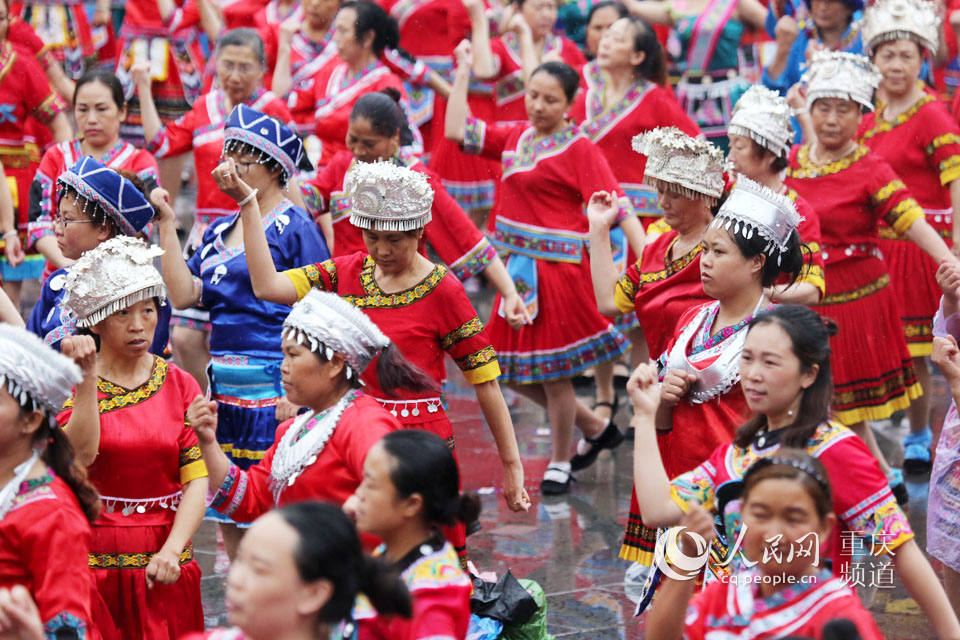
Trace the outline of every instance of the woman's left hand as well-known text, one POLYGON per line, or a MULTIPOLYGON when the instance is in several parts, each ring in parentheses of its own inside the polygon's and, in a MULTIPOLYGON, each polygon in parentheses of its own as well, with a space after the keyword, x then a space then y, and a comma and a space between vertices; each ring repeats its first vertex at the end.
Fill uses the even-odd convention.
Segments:
POLYGON ((285 397, 281 397, 278 401, 275 410, 275 418, 278 422, 283 422, 296 416, 300 408, 299 406, 292 403, 285 397))
POLYGON ((238 203, 243 200, 253 192, 252 188, 240 178, 236 164, 231 158, 226 158, 223 162, 216 167, 212 172, 212 176, 220 190, 238 203))
POLYGON ((0 589, 0 640, 45 640, 46 637, 39 611, 28 590, 21 584, 8 589, 0 589))
POLYGON ((507 322, 513 330, 518 330, 525 325, 532 324, 533 320, 528 311, 521 297, 516 293, 506 297, 504 301, 505 318, 507 322))
POLYGON ((504 475, 503 496, 509 509, 515 512, 528 511, 531 505, 530 499, 523 485, 524 479, 524 472, 522 464, 520 461, 504 464, 504 475))
POLYGON ((635 368, 627 382, 626 389, 631 399, 635 414, 641 415, 654 416, 658 409, 661 399, 661 395, 656 364, 652 362, 642 363, 635 368))
POLYGON ((145 570, 146 574, 147 587, 152 589, 155 583, 163 584, 167 585, 175 583, 179 578, 181 573, 179 561, 179 554, 164 547, 153 556, 145 570))

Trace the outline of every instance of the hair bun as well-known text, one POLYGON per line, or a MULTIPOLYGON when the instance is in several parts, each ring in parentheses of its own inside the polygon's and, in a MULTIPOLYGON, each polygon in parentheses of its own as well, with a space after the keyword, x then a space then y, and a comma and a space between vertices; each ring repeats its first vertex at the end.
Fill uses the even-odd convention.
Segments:
POLYGON ((823 317, 822 320, 823 325, 829 337, 833 337, 837 335, 839 328, 836 322, 832 319, 828 317, 823 317))
POLYGON ((386 95, 399 104, 401 100, 402 95, 398 89, 394 87, 387 87, 380 90, 380 92, 386 95))

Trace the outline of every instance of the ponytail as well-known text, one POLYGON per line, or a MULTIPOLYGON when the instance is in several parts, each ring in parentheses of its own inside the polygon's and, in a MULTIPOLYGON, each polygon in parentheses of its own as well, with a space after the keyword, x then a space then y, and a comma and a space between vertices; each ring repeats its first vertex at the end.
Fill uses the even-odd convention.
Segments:
POLYGON ((42 459, 49 468, 68 485, 76 497, 84 514, 89 522, 95 521, 99 515, 101 510, 100 496, 87 477, 86 471, 75 463, 73 448, 66 435, 60 427, 54 424, 49 429, 39 428, 35 441, 46 437, 50 437, 42 455, 42 459))
POLYGON ((409 362, 395 345, 391 343, 380 353, 377 364, 377 377, 380 388, 390 397, 396 397, 396 391, 400 389, 418 393, 430 391, 439 394, 440 388, 437 382, 430 377, 417 366, 409 362))
POLYGON ((358 571, 358 590, 366 596, 380 615, 398 615, 404 617, 410 617, 412 613, 412 607, 410 595, 405 585, 398 575, 397 570, 382 557, 374 557, 363 554, 358 571))

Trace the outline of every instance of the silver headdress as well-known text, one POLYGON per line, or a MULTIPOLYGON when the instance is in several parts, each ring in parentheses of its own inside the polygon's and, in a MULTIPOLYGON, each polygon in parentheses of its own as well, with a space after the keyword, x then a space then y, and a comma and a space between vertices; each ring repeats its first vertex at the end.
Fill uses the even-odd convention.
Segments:
POLYGON ((31 409, 41 408, 54 412, 59 411, 72 393, 72 389, 82 378, 81 371, 71 359, 58 353, 33 334, 21 328, 0 323, 0 382, 21 406, 31 409))
POLYGON ((862 32, 863 43, 871 56, 881 44, 900 39, 908 39, 916 42, 933 56, 938 50, 941 21, 937 14, 937 4, 928 0, 878 0, 865 9, 862 32))
POLYGON ((352 199, 350 222, 359 228, 381 231, 407 231, 422 228, 430 221, 433 199, 433 190, 424 174, 386 161, 379 161, 372 163, 357 162, 349 171, 343 185, 352 199))
POLYGON ((704 197, 716 199, 722 195, 724 184, 724 158, 721 150, 705 140, 691 137, 675 127, 661 127, 632 137, 633 150, 647 157, 643 181, 656 188, 660 182, 667 189, 691 199, 704 197))
POLYGON ((766 187, 743 176, 738 176, 734 187, 712 222, 711 226, 723 229, 750 240, 757 233, 768 242, 762 251, 770 257, 776 252, 779 264, 783 255, 787 250, 789 238, 799 225, 801 218, 789 197, 781 195, 766 187))
POLYGON ((877 67, 869 59, 862 55, 843 52, 821 50, 815 53, 807 71, 801 79, 807 84, 807 108, 811 108, 815 100, 823 98, 838 98, 852 100, 873 111, 873 95, 879 84, 882 77, 877 67))
POLYGON ((752 85, 738 100, 734 109, 728 129, 729 133, 749 137, 764 148, 773 152, 776 156, 785 158, 788 154, 793 141, 794 133, 790 122, 792 111, 785 99, 776 92, 761 85, 752 85))
POLYGON ((117 236, 102 243, 94 249, 86 252, 70 269, 64 288, 66 292, 62 305, 76 320, 77 327, 92 327, 107 317, 140 301, 156 297, 165 300, 166 290, 161 275, 153 265, 155 257, 162 255, 163 251, 158 247, 147 244, 142 240, 126 236, 117 236))
POLYGON ((375 357, 391 343, 390 339, 361 311, 346 300, 332 293, 311 290, 304 298, 294 305, 283 326, 283 337, 291 339, 330 359, 336 351, 343 356, 347 364, 346 370, 348 379, 358 377, 375 357))

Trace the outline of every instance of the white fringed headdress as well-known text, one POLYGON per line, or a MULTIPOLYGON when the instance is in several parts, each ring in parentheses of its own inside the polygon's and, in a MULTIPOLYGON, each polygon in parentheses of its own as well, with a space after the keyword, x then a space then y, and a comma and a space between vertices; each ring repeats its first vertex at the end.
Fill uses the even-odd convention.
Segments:
POLYGON ((69 358, 60 354, 44 343, 40 338, 24 329, 0 323, 0 383, 21 406, 29 409, 42 408, 52 412, 58 412, 71 395, 74 385, 80 382, 82 374, 78 366, 69 358))
POLYGON ((391 343, 390 339, 361 311, 346 300, 332 293, 312 290, 294 305, 283 326, 283 337, 293 340, 330 360, 334 353, 341 353, 347 364, 346 371, 348 379, 356 379, 376 356, 391 343))
POLYGON ((884 43, 901 39, 908 39, 918 43, 930 55, 936 54, 939 44, 941 20, 937 13, 936 3, 929 0, 878 0, 873 4, 867 7, 864 12, 862 35, 863 42, 868 52, 873 55, 878 47, 884 43))
POLYGON ((722 195, 724 184, 724 157, 720 149, 703 139, 691 137, 675 127, 661 127, 632 137, 632 147, 636 152, 647 156, 643 181, 656 188, 662 183, 664 188, 691 199, 704 198, 717 199, 722 195))
POLYGON ((714 228, 721 228, 749 240, 757 233, 768 242, 762 251, 771 258, 776 252, 779 265, 783 255, 788 249, 788 242, 793 231, 797 230, 801 219, 793 203, 789 198, 743 176, 738 176, 737 182, 711 224, 714 228))
POLYGON ((785 99, 776 92, 761 85, 752 85, 738 100, 734 109, 728 129, 729 133, 749 137, 765 149, 769 150, 779 157, 786 158, 792 145, 794 133, 790 122, 792 111, 785 99))
POLYGON ((873 107, 873 95, 879 84, 882 77, 877 67, 869 59, 862 55, 843 52, 821 50, 814 53, 810 66, 802 79, 807 85, 807 104, 808 110, 818 98, 837 98, 851 100, 872 111, 873 107))
POLYGON ((407 231, 422 228, 430 221, 433 199, 433 190, 424 174, 385 160, 372 163, 357 162, 349 171, 344 181, 344 187, 351 198, 351 209, 350 222, 359 228, 380 231, 407 231))
POLYGON ((68 310, 75 319, 78 327, 91 327, 113 314, 143 300, 157 297, 164 301, 166 297, 166 290, 161 275, 153 265, 154 259, 164 253, 159 247, 148 245, 142 240, 126 236, 117 236, 102 243, 93 250, 88 251, 70 268, 64 288, 66 292, 63 301, 63 307, 68 310))

